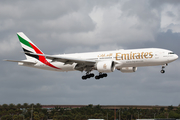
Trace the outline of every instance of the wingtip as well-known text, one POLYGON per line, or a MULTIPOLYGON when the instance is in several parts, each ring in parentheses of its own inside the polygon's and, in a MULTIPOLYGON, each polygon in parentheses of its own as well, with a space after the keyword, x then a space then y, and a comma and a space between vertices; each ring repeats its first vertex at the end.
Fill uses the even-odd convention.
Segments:
POLYGON ((11 62, 13 60, 3 59, 3 61, 7 61, 11 62))

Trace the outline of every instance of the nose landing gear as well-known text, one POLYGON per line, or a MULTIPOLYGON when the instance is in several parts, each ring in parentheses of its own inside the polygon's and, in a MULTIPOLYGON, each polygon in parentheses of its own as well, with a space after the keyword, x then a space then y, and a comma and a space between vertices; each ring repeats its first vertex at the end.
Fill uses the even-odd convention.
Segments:
POLYGON ((164 73, 165 73, 165 69, 164 71, 163 69, 159 72, 164 73))
POLYGON ((166 65, 162 65, 162 70, 160 71, 162 74, 166 72, 165 71, 164 68, 169 64, 164 64, 166 65))

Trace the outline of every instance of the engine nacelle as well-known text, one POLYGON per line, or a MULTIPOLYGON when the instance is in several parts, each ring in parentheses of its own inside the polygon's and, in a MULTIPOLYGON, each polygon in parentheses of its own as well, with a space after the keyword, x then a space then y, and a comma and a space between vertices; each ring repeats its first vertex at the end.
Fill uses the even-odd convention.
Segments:
POLYGON ((136 72, 137 71, 137 67, 123 67, 119 69, 117 70, 119 70, 123 73, 129 73, 136 72))
POLYGON ((97 63, 96 67, 98 71, 99 72, 106 73, 113 72, 115 70, 115 66, 114 61, 101 61, 97 63))

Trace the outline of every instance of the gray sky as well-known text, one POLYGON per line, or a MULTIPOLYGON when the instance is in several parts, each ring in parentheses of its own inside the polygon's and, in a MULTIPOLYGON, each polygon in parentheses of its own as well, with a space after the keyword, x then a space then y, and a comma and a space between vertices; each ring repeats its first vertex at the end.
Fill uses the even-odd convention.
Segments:
MULTIPOLYGON (((22 0, 10 0, 4 1, 0 0, 0 59, 11 59, 18 60, 25 59, 24 55, 16 34, 18 32, 24 32, 45 54, 60 54, 67 53, 86 52, 108 50, 138 48, 148 48, 155 47, 168 49, 173 51, 180 56, 180 52, 179 48, 180 42, 180 0, 104 0, 53 0, 49 1, 37 0, 26 1, 22 0)), ((80 72, 55 72, 42 70, 19 66, 15 63, 11 63, 2 61, 0 63, 0 104, 5 104, 15 103, 13 104, 24 103, 59 104, 77 104, 123 105, 172 105, 176 106, 180 104, 180 75, 179 73, 180 63, 179 59, 174 62, 169 64, 166 68, 166 74, 160 74, 161 66, 145 67, 139 67, 136 73, 122 73, 118 71, 108 74, 108 78, 103 78, 98 81, 92 78, 86 81, 81 80, 81 76, 85 74, 80 72)))

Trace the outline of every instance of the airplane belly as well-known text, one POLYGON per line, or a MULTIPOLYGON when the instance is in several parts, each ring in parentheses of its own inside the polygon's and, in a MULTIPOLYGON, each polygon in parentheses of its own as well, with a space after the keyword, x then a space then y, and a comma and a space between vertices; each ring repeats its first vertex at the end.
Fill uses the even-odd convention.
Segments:
POLYGON ((147 66, 151 66, 162 65, 167 63, 167 61, 158 59, 152 59, 150 60, 146 59, 143 59, 139 60, 130 60, 122 61, 124 62, 120 61, 122 62, 121 66, 122 67, 138 67, 147 66))
POLYGON ((127 61, 123 61, 121 65, 121 67, 133 67, 131 66, 135 67, 144 66, 148 63, 144 60, 125 60, 127 61))
POLYGON ((71 64, 66 64, 58 62, 54 62, 53 65, 61 69, 57 70, 60 71, 74 71, 76 69, 74 69, 76 64, 75 63, 71 64))
POLYGON ((56 62, 50 63, 54 66, 56 67, 52 67, 45 64, 38 62, 40 63, 33 64, 35 65, 25 63, 21 64, 18 65, 29 67, 41 69, 45 70, 56 71, 62 72, 69 71, 74 71, 75 64, 69 65, 71 64, 69 64, 64 65, 64 63, 56 62))

